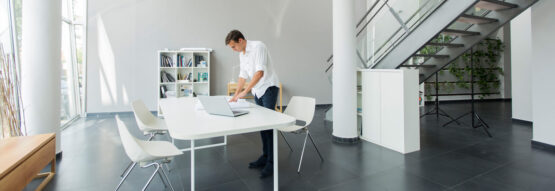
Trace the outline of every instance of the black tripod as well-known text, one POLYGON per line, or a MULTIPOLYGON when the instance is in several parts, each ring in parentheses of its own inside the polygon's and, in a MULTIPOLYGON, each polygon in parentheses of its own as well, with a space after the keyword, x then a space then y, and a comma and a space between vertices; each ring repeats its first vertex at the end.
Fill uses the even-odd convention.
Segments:
POLYGON ((423 117, 427 115, 436 115, 436 119, 439 119, 439 116, 443 116, 448 118, 460 125, 460 123, 455 119, 454 119, 448 114, 443 110, 439 108, 439 101, 438 97, 439 97, 438 73, 436 71, 435 78, 435 95, 434 108, 420 116, 421 117, 423 117))
POLYGON ((473 51, 471 47, 470 51, 471 53, 471 61, 470 65, 471 69, 470 71, 471 73, 470 77, 471 77, 470 81, 471 87, 471 111, 468 113, 462 115, 448 122, 443 125, 444 127, 449 124, 467 115, 471 115, 472 121, 472 128, 475 128, 482 127, 486 134, 490 137, 492 137, 492 136, 488 129, 489 127, 482 119, 475 110, 474 101, 475 103, 474 96, 474 68, 473 51), (475 124, 475 117, 478 121, 478 124, 475 124))

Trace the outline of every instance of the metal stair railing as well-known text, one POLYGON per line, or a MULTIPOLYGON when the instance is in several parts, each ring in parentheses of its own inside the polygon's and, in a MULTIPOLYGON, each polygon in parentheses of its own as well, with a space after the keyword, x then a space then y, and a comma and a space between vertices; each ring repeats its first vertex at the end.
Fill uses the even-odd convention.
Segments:
MULTIPOLYGON (((415 9, 405 21, 396 10, 396 5, 391 5, 391 3, 405 3, 402 1, 378 0, 373 3, 368 10, 359 21, 356 26, 357 32, 356 36, 359 43, 363 47, 357 47, 357 58, 360 62, 360 68, 370 68, 382 58, 389 51, 397 45, 397 43, 405 37, 424 20, 428 16, 446 0, 429 0, 422 2, 416 10, 415 9), (373 28, 372 34, 376 33, 375 24, 376 21, 381 19, 392 19, 396 21, 399 26, 395 28, 394 32, 382 43, 380 44, 378 50, 366 50, 368 45, 369 40, 375 48, 376 41, 375 37, 369 37, 367 36, 369 32, 366 32, 371 25, 373 28), (367 57, 364 53, 371 54, 367 57), (366 51, 360 52, 361 49, 366 51), (384 9, 386 7, 389 9, 384 9)), ((333 66, 333 54, 326 60, 327 66, 324 73, 329 73, 333 66)))

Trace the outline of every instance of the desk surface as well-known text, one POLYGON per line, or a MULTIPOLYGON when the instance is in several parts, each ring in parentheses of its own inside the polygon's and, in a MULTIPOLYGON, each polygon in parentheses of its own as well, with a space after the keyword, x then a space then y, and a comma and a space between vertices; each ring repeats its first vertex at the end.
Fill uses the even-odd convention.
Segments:
POLYGON ((242 110, 248 110, 249 114, 244 115, 237 117, 232 117, 212 115, 203 110, 195 110, 195 105, 198 98, 168 98, 160 100, 160 103, 170 135, 175 139, 187 140, 194 139, 200 139, 228 135, 245 133, 272 129, 290 126, 295 124, 295 118, 281 113, 252 104, 250 108, 242 110))
POLYGON ((28 158, 39 149, 42 147, 55 137, 55 134, 43 134, 39 135, 31 136, 11 137, 0 141, 0 179, 4 178, 3 177, 28 158))

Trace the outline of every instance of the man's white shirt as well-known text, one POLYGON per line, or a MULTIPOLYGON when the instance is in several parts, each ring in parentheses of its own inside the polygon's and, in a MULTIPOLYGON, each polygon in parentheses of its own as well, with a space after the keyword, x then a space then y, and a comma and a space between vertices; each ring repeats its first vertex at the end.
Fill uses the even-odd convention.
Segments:
POLYGON ((263 71, 264 73, 262 78, 258 82, 251 90, 253 95, 259 98, 262 97, 267 89, 272 86, 279 86, 279 80, 277 76, 273 67, 270 55, 265 44, 259 41, 248 40, 246 46, 245 53, 241 52, 239 53, 240 63, 240 70, 239 77, 251 81, 254 75, 258 71, 263 71))

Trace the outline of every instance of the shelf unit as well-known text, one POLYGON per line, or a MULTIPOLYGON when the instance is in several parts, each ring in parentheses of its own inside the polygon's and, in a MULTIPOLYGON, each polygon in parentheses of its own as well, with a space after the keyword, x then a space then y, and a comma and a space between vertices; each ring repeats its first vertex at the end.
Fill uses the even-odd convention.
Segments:
MULTIPOLYGON (((156 54, 158 70, 158 79, 158 100, 174 97, 191 97, 199 95, 210 95, 210 68, 211 66, 210 57, 212 50, 201 48, 200 49, 174 50, 159 50, 156 54), (163 81, 162 71, 168 74, 175 80, 171 82, 163 81), (164 93, 162 93, 162 88, 165 87, 164 93), (200 61, 205 61, 205 65, 204 63, 200 61)), ((158 115, 162 116, 163 114, 158 103, 158 115)))

